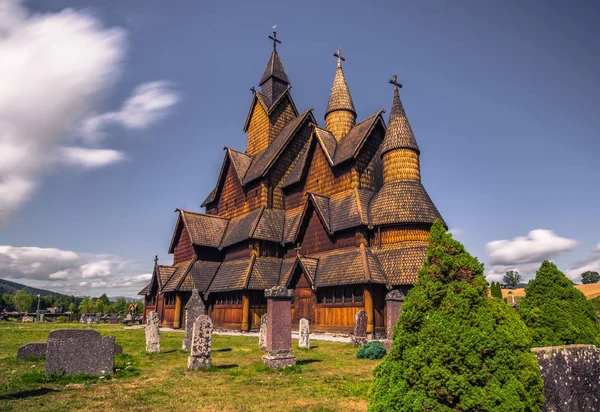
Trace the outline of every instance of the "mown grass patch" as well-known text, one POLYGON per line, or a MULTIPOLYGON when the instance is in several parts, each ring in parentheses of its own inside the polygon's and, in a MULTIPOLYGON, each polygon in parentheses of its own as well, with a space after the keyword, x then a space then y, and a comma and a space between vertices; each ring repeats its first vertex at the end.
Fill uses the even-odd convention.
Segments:
POLYGON ((0 324, 0 388, 0 410, 37 411, 52 411, 81 409, 128 410, 221 410, 225 411, 246 410, 307 410, 314 411, 365 410, 372 371, 377 361, 357 360, 355 356, 356 349, 348 344, 319 341, 309 350, 301 350, 293 343, 298 365, 275 371, 263 366, 261 360, 263 353, 258 347, 258 339, 253 337, 215 335, 213 341, 213 366, 206 370, 187 371, 187 353, 181 350, 182 333, 161 333, 161 353, 146 355, 144 329, 125 330, 121 325, 81 325, 21 324, 8 322, 0 324), (115 335, 117 343, 123 346, 123 354, 115 357, 115 374, 101 378, 95 376, 44 376, 45 361, 42 357, 17 361, 15 357, 18 347, 31 341, 46 341, 48 332, 60 327, 91 328, 97 330, 103 335, 115 335))

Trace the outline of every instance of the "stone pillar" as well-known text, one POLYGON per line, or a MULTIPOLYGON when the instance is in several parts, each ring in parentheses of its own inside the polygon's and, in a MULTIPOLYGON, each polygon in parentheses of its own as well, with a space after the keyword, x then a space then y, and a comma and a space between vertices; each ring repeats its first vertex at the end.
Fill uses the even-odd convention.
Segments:
POLYGON ((149 353, 160 353, 160 341, 159 318, 157 312, 152 311, 148 314, 148 318, 147 323, 145 327, 146 343, 146 351, 149 353))
POLYGON ((351 341, 354 347, 359 347, 367 342, 367 313, 363 310, 359 310, 355 315, 355 320, 354 324, 353 335, 351 341))
POLYGON ((267 326, 267 322, 268 316, 269 315, 265 314, 261 317, 260 325, 259 338, 259 348, 262 350, 266 350, 266 344, 267 326))
POLYGON ((303 318, 299 320, 299 348, 306 349, 310 349, 310 335, 309 322, 307 319, 303 318))
POLYGON ((189 351, 191 347, 193 328, 195 320, 201 315, 206 314, 206 308, 201 298, 197 289, 193 289, 192 294, 185 307, 185 337, 182 342, 182 349, 185 351, 189 351))
POLYGON ((212 335, 213 329, 212 321, 208 315, 201 315, 196 318, 193 328, 191 352, 188 358, 188 369, 210 368, 211 364, 212 335))
POLYGON ((277 286, 270 289, 265 289, 265 296, 267 299, 267 328, 266 353, 262 358, 262 363, 267 366, 273 369, 277 369, 296 364, 296 359, 292 349, 291 326, 291 301, 294 291, 281 286, 277 286))
POLYGON ((181 318, 182 304, 181 297, 180 293, 176 293, 175 300, 175 306, 174 317, 173 328, 178 330, 181 326, 181 318))
POLYGON ((242 318, 241 331, 249 331, 251 326, 250 321, 250 291, 244 291, 242 297, 242 318))
POLYGON ((366 331, 368 338, 373 338, 375 330, 374 325, 374 311, 372 295, 372 288, 370 285, 366 285, 364 292, 364 309, 367 315, 367 320, 366 331))
POLYGON ((393 336, 393 329, 397 323, 399 317, 402 311, 402 307, 404 300, 404 296, 399 290, 392 290, 386 294, 385 300, 386 302, 385 312, 386 332, 386 338, 383 343, 387 351, 389 352, 392 346, 393 336))

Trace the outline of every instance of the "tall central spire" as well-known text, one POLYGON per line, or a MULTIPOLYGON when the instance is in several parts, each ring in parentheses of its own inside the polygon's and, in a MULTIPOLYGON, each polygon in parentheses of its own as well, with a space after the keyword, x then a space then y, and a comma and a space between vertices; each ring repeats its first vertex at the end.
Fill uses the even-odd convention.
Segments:
POLYGON ((281 42, 277 37, 276 31, 273 31, 273 34, 269 37, 273 42, 273 49, 264 72, 259 82, 260 92, 268 101, 269 106, 273 104, 285 91, 289 87, 290 83, 276 48, 278 43, 281 44, 281 42))
POLYGON ((337 59, 337 66, 333 84, 325 115, 326 128, 340 141, 356 123, 356 112, 342 68, 342 63, 345 59, 342 55, 340 50, 333 54, 337 59))

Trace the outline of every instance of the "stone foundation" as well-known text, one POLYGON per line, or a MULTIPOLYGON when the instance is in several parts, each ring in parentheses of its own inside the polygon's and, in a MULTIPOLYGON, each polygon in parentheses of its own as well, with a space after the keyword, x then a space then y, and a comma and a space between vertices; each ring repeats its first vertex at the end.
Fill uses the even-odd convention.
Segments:
POLYGON ((272 369, 280 369, 285 367, 290 366, 296 365, 296 358, 293 352, 291 351, 283 351, 276 353, 269 353, 265 354, 262 358, 262 364, 272 369))

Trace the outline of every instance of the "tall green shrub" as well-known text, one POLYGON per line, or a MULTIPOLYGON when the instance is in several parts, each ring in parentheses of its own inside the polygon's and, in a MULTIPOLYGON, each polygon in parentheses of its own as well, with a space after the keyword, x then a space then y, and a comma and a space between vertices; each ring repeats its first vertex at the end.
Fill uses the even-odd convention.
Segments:
POLYGON ((597 323, 597 315, 591 302, 587 301, 584 294, 573 286, 572 282, 552 263, 544 260, 534 279, 533 278, 525 289, 526 295, 520 302, 518 308, 519 314, 532 333, 534 347, 553 346, 571 344, 592 344, 600 346, 600 327, 597 323))
POLYGON ((374 382, 371 388, 369 410, 374 411, 499 411, 539 411, 543 403, 543 385, 536 360, 530 349, 531 339, 529 331, 513 310, 501 301, 489 298, 482 265, 464 249, 463 245, 450 237, 439 220, 432 226, 426 262, 419 272, 419 278, 406 297, 402 313, 395 328, 392 349, 374 371, 374 382))

